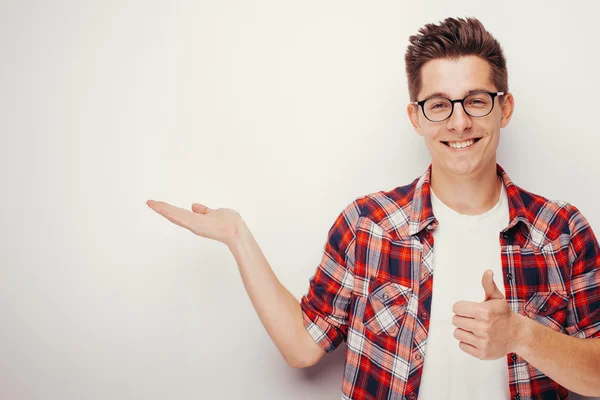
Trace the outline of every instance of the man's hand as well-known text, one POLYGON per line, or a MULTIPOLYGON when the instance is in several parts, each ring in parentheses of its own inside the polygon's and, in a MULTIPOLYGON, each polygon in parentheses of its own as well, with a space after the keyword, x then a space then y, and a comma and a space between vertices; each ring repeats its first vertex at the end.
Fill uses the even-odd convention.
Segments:
POLYGON ((486 270, 481 281, 485 291, 485 297, 483 302, 460 301, 454 304, 453 309, 454 314, 452 322, 457 328, 454 333, 454 337, 460 341, 459 346, 461 350, 481 360, 494 360, 513 352, 517 343, 521 320, 518 315, 511 310, 503 294, 498 288, 493 280, 493 271, 486 270))
POLYGON ((186 209, 174 206, 165 202, 160 201, 148 200, 146 203, 150 208, 173 223, 189 230, 199 236, 215 240, 230 246, 236 235, 243 220, 238 212, 232 209, 224 208, 212 209, 202 204, 198 203, 192 204, 191 211, 186 209))

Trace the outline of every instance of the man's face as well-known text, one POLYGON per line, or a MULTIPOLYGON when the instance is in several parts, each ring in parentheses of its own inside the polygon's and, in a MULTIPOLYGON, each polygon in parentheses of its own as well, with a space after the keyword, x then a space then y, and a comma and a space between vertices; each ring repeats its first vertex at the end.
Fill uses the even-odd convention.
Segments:
MULTIPOLYGON (((508 124, 514 107, 514 101, 511 94, 506 94, 501 106, 500 96, 494 98, 494 105, 490 114, 482 117, 472 117, 466 114, 460 103, 454 103, 454 110, 450 118, 440 122, 430 122, 423 114, 420 106, 408 105, 408 115, 417 133, 423 137, 432 157, 432 162, 435 168, 442 168, 447 175, 475 176, 487 168, 495 168, 497 147, 499 142, 500 130, 508 124), (448 142, 463 142, 475 137, 476 142, 467 148, 457 149, 451 148, 448 142)), ((479 89, 491 92, 498 92, 490 78, 490 68, 488 62, 476 56, 465 56, 457 60, 443 59, 431 60, 424 64, 421 71, 422 87, 416 100, 421 101, 437 93, 452 100, 461 99, 471 90, 479 89)))

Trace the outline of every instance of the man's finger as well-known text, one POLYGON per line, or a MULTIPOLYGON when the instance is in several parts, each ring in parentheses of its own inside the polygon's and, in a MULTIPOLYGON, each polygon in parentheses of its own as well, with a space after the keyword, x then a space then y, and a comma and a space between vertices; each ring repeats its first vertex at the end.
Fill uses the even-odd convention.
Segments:
POLYGON ((164 202, 159 201, 155 201, 149 200, 147 203, 152 209, 173 223, 177 225, 185 228, 191 230, 191 224, 193 218, 196 214, 186 209, 174 206, 164 202))
POLYGON ((476 358, 480 358, 478 356, 478 349, 474 346, 467 343, 461 341, 460 343, 459 341, 459 348, 466 353, 476 358))
POLYGON ((454 313, 460 316, 474 318, 476 317, 481 307, 481 303, 474 302, 468 301, 459 301, 454 304, 452 310, 454 313))
POLYGON ((452 323, 455 327, 460 328, 464 330, 472 332, 476 335, 476 331, 478 330, 479 324, 475 319, 471 318, 458 316, 459 315, 454 315, 452 319, 452 323))
POLYGON ((192 211, 195 213, 205 214, 209 211, 212 211, 212 209, 207 206, 200 203, 193 203, 192 206, 192 211))
POLYGON ((458 340, 465 343, 477 348, 477 346, 479 343, 479 338, 475 336, 472 332, 467 331, 460 328, 456 328, 454 332, 454 337, 458 340))
POLYGON ((491 299, 503 299, 504 295, 499 289, 495 283, 493 277, 493 270, 486 270, 483 275, 482 280, 482 285, 484 289, 485 296, 483 301, 487 301, 491 299))

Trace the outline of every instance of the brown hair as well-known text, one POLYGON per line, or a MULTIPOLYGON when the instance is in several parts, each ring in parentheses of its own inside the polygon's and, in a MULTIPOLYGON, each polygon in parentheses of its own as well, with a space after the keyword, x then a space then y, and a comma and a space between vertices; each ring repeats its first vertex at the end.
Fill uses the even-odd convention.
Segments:
POLYGON ((410 44, 405 54, 406 71, 410 101, 417 101, 417 96, 421 88, 421 68, 428 61, 441 58, 457 59, 461 56, 476 55, 487 61, 490 66, 491 80, 498 91, 508 92, 508 74, 505 59, 501 45, 484 27, 478 19, 470 17, 463 18, 447 18, 441 22, 439 26, 434 24, 427 24, 420 28, 418 34, 409 37, 410 44))

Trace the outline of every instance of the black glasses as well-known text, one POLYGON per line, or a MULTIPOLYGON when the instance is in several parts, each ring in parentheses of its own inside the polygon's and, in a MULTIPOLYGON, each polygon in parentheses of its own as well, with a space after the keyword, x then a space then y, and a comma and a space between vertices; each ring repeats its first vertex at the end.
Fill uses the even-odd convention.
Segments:
POLYGON ((462 99, 453 100, 440 96, 435 96, 427 99, 408 103, 420 106, 425 116, 429 121, 436 122, 440 122, 449 118, 453 112, 455 103, 460 102, 466 114, 472 117, 482 117, 487 115, 492 111, 494 104, 494 100, 496 96, 500 96, 506 94, 503 92, 491 92, 479 91, 470 94, 462 99))

